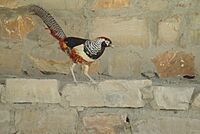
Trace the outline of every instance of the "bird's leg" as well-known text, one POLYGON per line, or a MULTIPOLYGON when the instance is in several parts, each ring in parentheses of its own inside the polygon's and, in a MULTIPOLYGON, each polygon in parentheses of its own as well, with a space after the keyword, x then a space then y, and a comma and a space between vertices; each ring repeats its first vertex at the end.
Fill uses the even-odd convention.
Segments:
POLYGON ((75 65, 76 67, 76 62, 75 64, 74 62, 70 68, 71 73, 73 77, 74 82, 77 83, 77 81, 73 70, 74 70, 75 65))
POLYGON ((89 78, 92 83, 96 83, 90 76, 88 73, 89 67, 89 65, 84 65, 85 69, 84 67, 84 74, 89 78))

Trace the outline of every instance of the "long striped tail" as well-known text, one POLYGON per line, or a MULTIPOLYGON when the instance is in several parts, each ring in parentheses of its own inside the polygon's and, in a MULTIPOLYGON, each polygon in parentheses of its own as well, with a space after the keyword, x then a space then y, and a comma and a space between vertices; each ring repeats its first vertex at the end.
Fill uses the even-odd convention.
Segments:
POLYGON ((58 41, 59 39, 59 43, 63 42, 66 37, 66 36, 62 29, 56 21, 49 12, 48 12, 42 8, 36 5, 30 5, 28 9, 30 13, 34 13, 32 14, 39 16, 47 26, 51 32, 52 36, 54 36, 58 41))

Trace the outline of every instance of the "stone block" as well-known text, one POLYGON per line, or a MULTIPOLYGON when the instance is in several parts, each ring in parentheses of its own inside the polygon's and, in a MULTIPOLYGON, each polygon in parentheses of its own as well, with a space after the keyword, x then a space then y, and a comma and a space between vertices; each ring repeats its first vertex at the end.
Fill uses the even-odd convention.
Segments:
POLYGON ((41 4, 44 9, 49 10, 56 10, 54 9, 59 10, 64 10, 65 8, 65 0, 60 0, 56 1, 52 0, 45 0, 41 1, 41 4))
POLYGON ((1 0, 0 3, 0 7, 7 7, 12 8, 16 7, 17 3, 16 0, 1 0))
POLYGON ((107 56, 107 62, 109 63, 106 63, 108 67, 107 66, 108 75, 109 75, 113 77, 120 78, 136 78, 141 75, 142 65, 143 59, 140 57, 142 57, 139 53, 135 53, 130 50, 130 48, 128 49, 119 49, 115 48, 117 49, 110 49, 106 51, 109 51, 109 54, 105 55, 107 56))
POLYGON ((92 7, 94 9, 117 9, 127 7, 129 6, 130 0, 99 0, 95 1, 92 7))
POLYGON ((2 19, 1 22, 1 29, 0 27, 1 32, 0 32, 2 37, 12 39, 17 39, 21 40, 29 33, 33 30, 34 26, 34 24, 32 18, 29 16, 19 16, 21 15, 18 16, 13 19, 14 18, 10 19, 2 19))
POLYGON ((187 53, 182 51, 176 51, 170 50, 172 51, 167 51, 158 55, 157 56, 152 59, 154 60, 152 60, 156 67, 158 73, 160 77, 167 77, 182 76, 186 75, 190 76, 194 76, 195 72, 195 68, 194 70, 195 65, 194 58, 195 58, 191 53, 187 53))
POLYGON ((148 86, 151 86, 152 82, 149 80, 132 80, 128 81, 124 80, 107 80, 107 81, 99 83, 99 91, 101 91, 103 95, 105 106, 112 107, 143 107, 145 104, 143 100, 142 99, 142 95, 140 89, 144 88, 148 86))
POLYGON ((69 59, 65 61, 62 61, 50 59, 41 58, 30 56, 28 57, 30 58, 32 62, 34 67, 38 69, 42 72, 47 73, 56 73, 69 74, 70 72, 70 68, 71 62, 68 57, 65 59, 69 59))
POLYGON ((10 111, 4 106, 0 105, 0 133, 3 134, 9 134, 10 129, 10 125, 9 127, 10 123, 10 111))
POLYGON ((143 48, 145 48, 149 46, 149 34, 147 26, 147 23, 145 19, 140 19, 135 17, 131 18, 127 18, 111 17, 96 17, 92 22, 92 23, 89 29, 90 29, 90 35, 89 33, 90 38, 95 38, 101 36, 105 36, 109 38, 113 41, 114 44, 120 44, 121 46, 125 46, 130 45, 139 46, 143 48))
POLYGON ((91 132, 89 131, 93 131, 94 134, 99 134, 99 133, 103 134, 107 134, 109 133, 113 134, 117 134, 116 130, 119 130, 119 128, 123 128, 125 125, 126 121, 126 117, 125 115, 109 114, 97 114, 93 115, 88 115, 83 117, 83 124, 88 134, 89 133, 91 132))
POLYGON ((22 56, 21 48, 5 49, 7 48, 0 48, 0 74, 19 74, 21 72, 21 68, 22 56))
POLYGON ((159 23, 158 28, 158 32, 159 40, 162 44, 162 42, 172 43, 170 42, 175 42, 179 37, 180 25, 182 21, 182 18, 179 16, 173 16, 175 17, 167 18, 167 19, 160 22, 159 23))
POLYGON ((87 3, 87 0, 72 0, 74 1, 70 0, 65 0, 65 6, 67 10, 80 11, 82 11, 80 10, 84 8, 86 3, 87 3))
POLYGON ((142 107, 145 105, 143 100, 142 99, 142 93, 141 95, 140 89, 150 86, 151 86, 152 82, 149 80, 132 80, 128 81, 124 80, 106 80, 108 81, 100 82, 97 86, 85 84, 78 84, 77 86, 72 84, 67 84, 64 88, 62 93, 70 103, 70 106, 74 106, 93 107, 142 107))
POLYGON ((66 99, 70 102, 70 106, 75 106, 92 107, 100 107, 104 106, 103 98, 102 94, 98 91, 94 85, 85 84, 81 84, 81 83, 77 85, 71 84, 66 84, 64 88, 63 87, 62 95, 66 97, 66 99))
POLYGON ((176 87, 158 86, 154 86, 153 89, 154 100, 156 104, 159 109, 166 109, 183 110, 188 110, 191 99, 194 89, 194 87, 176 87))
POLYGON ((169 3, 167 0, 140 0, 139 2, 139 6, 146 10, 153 11, 160 11, 167 8, 169 3))
POLYGON ((188 35, 191 44, 194 45, 200 45, 200 23, 199 24, 200 18, 200 14, 197 12, 195 12, 189 16, 190 21, 189 30, 189 37, 188 35))
POLYGON ((195 98, 192 104, 194 106, 200 108, 200 94, 198 94, 195 98))
POLYGON ((60 96, 58 92, 58 84, 57 80, 51 79, 7 79, 6 81, 6 85, 5 98, 7 102, 14 103, 28 103, 26 102, 35 103, 58 103, 61 101, 60 96))
POLYGON ((9 8, 14 9, 18 7, 27 5, 32 4, 38 4, 42 2, 39 0, 30 1, 18 0, 1 0, 0 3, 0 7, 5 7, 9 8))
POLYGON ((19 133, 34 134, 42 134, 46 133, 51 134, 74 134, 76 133, 77 113, 76 111, 72 109, 67 110, 57 107, 53 108, 49 108, 44 110, 20 110, 16 111, 15 121, 15 125, 19 133))
POLYGON ((200 122, 200 120, 196 119, 189 118, 170 117, 159 117, 155 118, 152 118, 141 120, 136 121, 133 126, 133 130, 134 134, 147 134, 145 133, 152 134, 189 134, 198 134, 200 131, 199 126, 194 124, 198 123, 197 124, 200 122))
POLYGON ((2 97, 3 92, 5 89, 4 85, 1 85, 0 83, 0 103, 2 100, 1 101, 2 97))

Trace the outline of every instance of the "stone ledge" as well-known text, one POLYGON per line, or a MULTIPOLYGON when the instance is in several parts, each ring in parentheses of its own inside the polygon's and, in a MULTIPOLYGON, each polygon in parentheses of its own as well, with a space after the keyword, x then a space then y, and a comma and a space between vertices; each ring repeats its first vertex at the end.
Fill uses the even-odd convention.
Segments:
POLYGON ((10 103, 51 103, 60 103, 61 99, 58 92, 58 81, 54 79, 7 79, 6 81, 5 100, 10 103))
POLYGON ((154 103, 157 105, 152 105, 154 108, 159 109, 183 110, 187 110, 189 108, 189 104, 191 100, 192 95, 194 90, 194 87, 179 87, 161 86, 153 86, 152 89, 153 87, 154 103))
POLYGON ((93 107, 132 107, 136 108, 140 107, 144 107, 145 103, 142 99, 142 94, 139 90, 146 87, 150 87, 153 83, 149 80, 107 80, 96 85, 82 84, 78 84, 78 86, 77 86, 73 84, 67 84, 64 88, 62 92, 63 96, 70 102, 70 106, 74 106, 93 107))

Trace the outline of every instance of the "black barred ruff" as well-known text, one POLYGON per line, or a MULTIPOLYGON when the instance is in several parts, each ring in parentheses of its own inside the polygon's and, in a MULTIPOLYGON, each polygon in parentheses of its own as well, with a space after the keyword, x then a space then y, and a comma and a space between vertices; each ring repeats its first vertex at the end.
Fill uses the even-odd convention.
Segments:
POLYGON ((99 58, 102 54, 105 49, 106 48, 102 46, 103 40, 102 39, 98 39, 94 41, 88 40, 86 41, 84 45, 84 51, 90 58, 95 59, 99 58))
POLYGON ((31 5, 29 9, 29 12, 31 12, 40 17, 43 21, 48 27, 51 31, 54 37, 60 40, 64 40, 66 37, 66 36, 62 29, 58 24, 55 19, 51 16, 51 14, 47 12, 47 11, 40 7, 36 5, 31 5))

